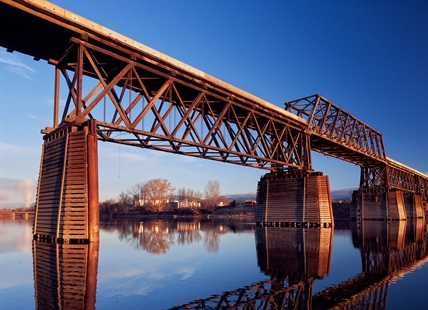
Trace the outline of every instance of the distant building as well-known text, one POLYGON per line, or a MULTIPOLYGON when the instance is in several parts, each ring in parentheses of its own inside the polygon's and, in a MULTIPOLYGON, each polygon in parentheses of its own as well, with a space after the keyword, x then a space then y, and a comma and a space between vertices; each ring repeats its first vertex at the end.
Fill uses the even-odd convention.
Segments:
POLYGON ((202 207, 201 206, 201 201, 199 198, 189 199, 187 198, 183 199, 179 199, 179 197, 175 196, 172 198, 171 205, 174 209, 189 208, 193 209, 202 207))

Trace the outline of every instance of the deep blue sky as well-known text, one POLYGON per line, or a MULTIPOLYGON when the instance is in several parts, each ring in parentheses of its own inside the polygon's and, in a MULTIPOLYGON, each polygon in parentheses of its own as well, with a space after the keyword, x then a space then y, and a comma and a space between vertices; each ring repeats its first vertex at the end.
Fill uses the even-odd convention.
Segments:
MULTIPOLYGON (((190 65, 281 107, 287 101, 318 93, 379 131, 383 134, 387 156, 428 174, 427 97, 428 79, 428 1, 51 1, 56 4, 190 65)), ((17 53, 11 54, 0 48, 0 149, 1 206, 24 205, 23 191, 37 182, 42 140, 41 129, 52 124, 53 80, 54 68, 43 61, 36 62, 30 57, 17 53)), ((266 172, 260 170, 115 145, 100 143, 100 200, 114 198, 133 183, 160 177, 168 179, 176 187, 188 187, 201 191, 209 179, 220 179, 222 194, 254 193, 260 176, 266 172)), ((329 175, 332 189, 357 188, 359 179, 359 167, 313 153, 314 168, 329 175)), ((67 99, 64 92, 60 99, 67 99)))

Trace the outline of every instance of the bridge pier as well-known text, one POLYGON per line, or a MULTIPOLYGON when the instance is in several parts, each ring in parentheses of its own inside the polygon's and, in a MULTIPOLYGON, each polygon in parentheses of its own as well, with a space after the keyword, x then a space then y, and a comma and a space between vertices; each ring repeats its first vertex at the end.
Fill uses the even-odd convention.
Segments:
POLYGON ((98 187, 98 170, 96 124, 94 119, 80 125, 66 124, 44 136, 44 141, 40 169, 34 226, 34 240, 46 240, 58 242, 83 241, 99 241, 99 210, 98 187))
POLYGON ((255 219, 258 224, 264 226, 321 227, 333 227, 332 203, 330 193, 328 176, 323 176, 321 172, 311 172, 311 173, 299 171, 300 172, 275 172, 269 173, 263 176, 258 183, 256 212, 255 219))
POLYGON ((424 217, 423 210, 422 196, 416 194, 399 190, 389 190, 385 189, 379 190, 369 190, 360 190, 353 193, 353 207, 350 217, 357 220, 405 220, 408 218, 420 218, 424 217))

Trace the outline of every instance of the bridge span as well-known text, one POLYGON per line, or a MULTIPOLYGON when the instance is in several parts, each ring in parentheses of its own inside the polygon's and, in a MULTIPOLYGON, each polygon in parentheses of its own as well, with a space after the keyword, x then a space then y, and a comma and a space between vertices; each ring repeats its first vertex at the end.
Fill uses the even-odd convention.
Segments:
POLYGON ((98 228, 98 173, 97 140, 116 143, 263 169, 268 172, 258 183, 258 222, 266 224, 274 223, 330 226, 333 221, 328 177, 313 169, 311 157, 312 150, 361 166, 360 189, 354 194, 355 206, 353 218, 404 219, 408 217, 422 217, 424 207, 428 200, 428 176, 387 158, 381 133, 340 108, 319 94, 288 102, 281 108, 142 44, 46 1, 26 0, 0 0, 1 20, 0 44, 10 52, 17 51, 46 61, 54 67, 55 80, 54 85, 55 94, 52 126, 42 129, 45 140, 39 179, 35 235, 58 239, 96 239, 98 228), (65 83, 67 89, 65 105, 61 112, 59 103, 61 83, 65 83))

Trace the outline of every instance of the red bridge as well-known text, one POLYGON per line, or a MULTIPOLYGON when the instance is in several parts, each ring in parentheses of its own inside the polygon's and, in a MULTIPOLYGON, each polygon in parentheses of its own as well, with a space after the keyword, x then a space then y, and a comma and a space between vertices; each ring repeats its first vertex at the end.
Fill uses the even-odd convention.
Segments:
POLYGON ((311 158, 312 150, 356 164, 361 167, 360 190, 354 193, 355 207, 351 216, 360 219, 405 219, 409 217, 421 217, 428 200, 428 176, 386 157, 381 133, 354 117, 320 95, 315 95, 286 103, 284 109, 263 100, 133 40, 46 1, 0 0, 1 20, 0 44, 10 52, 15 51, 30 55, 36 60, 44 59, 55 68, 55 95, 53 125, 43 130, 45 140, 39 180, 36 218, 34 232, 36 236, 57 239, 98 239, 98 179, 97 140, 104 141, 265 169, 269 172, 258 184, 258 204, 257 221, 265 225, 316 225, 330 226, 333 221, 328 178, 313 170, 311 158), (65 83, 68 89, 65 107, 60 111, 60 83, 65 83))

